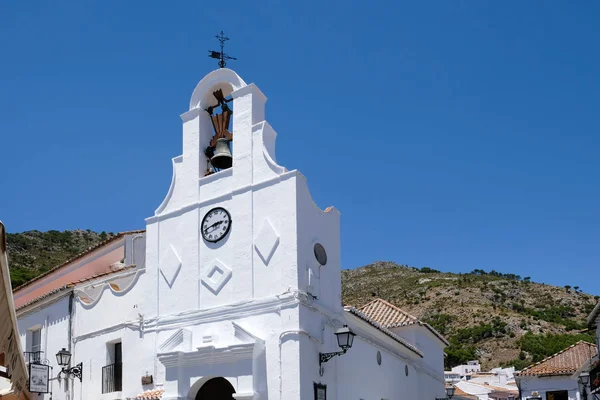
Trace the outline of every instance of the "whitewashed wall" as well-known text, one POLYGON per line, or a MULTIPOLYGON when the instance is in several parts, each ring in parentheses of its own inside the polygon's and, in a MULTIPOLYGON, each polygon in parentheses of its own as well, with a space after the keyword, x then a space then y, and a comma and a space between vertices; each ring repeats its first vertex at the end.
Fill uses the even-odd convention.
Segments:
POLYGON ((551 391, 555 391, 568 390, 569 400, 580 400, 579 385, 578 387, 577 379, 574 379, 569 376, 557 376, 553 377, 519 377, 521 390, 521 398, 526 399, 532 396, 532 392, 537 391, 542 398, 546 399, 546 392, 551 391))
POLYGON ((423 358, 416 361, 416 365, 419 371, 419 385, 422 391, 421 395, 423 399, 431 399, 445 396, 444 365, 444 350, 445 344, 428 329, 418 324, 394 328, 393 327, 392 331, 402 337, 422 351, 424 355, 423 358))
MULTIPOLYGON (((63 296, 52 302, 33 308, 19 311, 17 315, 17 321, 22 347, 26 352, 31 351, 31 330, 41 328, 41 350, 43 351, 42 360, 49 365, 53 367, 51 378, 55 378, 62 369, 58 366, 55 355, 63 348, 69 349, 69 305, 70 297, 68 291, 63 296)), ((68 388, 64 379, 59 380, 53 379, 50 384, 53 392, 53 400, 60 400, 67 399, 68 393, 68 389, 77 396, 81 391, 81 387, 78 380, 72 381, 73 387, 68 388)), ((50 399, 50 394, 40 395, 40 399, 50 399)), ((77 364, 72 361, 71 365, 77 364)))
POLYGON ((390 351, 390 347, 378 346, 358 336, 353 346, 346 354, 330 362, 334 362, 337 368, 336 381, 338 393, 334 399, 386 399, 390 400, 411 399, 433 399, 424 393, 424 388, 420 386, 421 374, 415 367, 416 356, 403 349, 392 341, 388 344, 395 347, 397 351, 390 351), (377 354, 378 350, 382 356, 382 365, 377 365, 377 354), (406 375, 406 366, 408 366, 408 375, 406 375))

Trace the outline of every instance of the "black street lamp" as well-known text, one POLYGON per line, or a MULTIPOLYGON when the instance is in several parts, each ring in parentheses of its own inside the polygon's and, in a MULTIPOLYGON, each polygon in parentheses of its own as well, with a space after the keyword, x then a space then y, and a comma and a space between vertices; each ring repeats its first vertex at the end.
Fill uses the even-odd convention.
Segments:
POLYGON ((61 349, 56 355, 58 365, 61 367, 61 371, 59 372, 58 377, 60 378, 61 374, 64 373, 67 375, 72 375, 78 378, 81 383, 82 379, 82 362, 73 367, 69 368, 68 366, 70 363, 71 357, 71 353, 64 348, 61 349))
POLYGON ((436 398, 436 400, 447 400, 451 399, 454 395, 455 391, 455 387, 452 385, 448 386, 447 385, 445 389, 446 391, 446 397, 442 398, 436 398))
POLYGON ((338 352, 323 353, 319 353, 319 365, 321 371, 321 366, 332 358, 336 356, 342 355, 346 353, 348 349, 352 347, 353 341, 355 335, 345 324, 343 328, 338 329, 335 333, 338 342, 338 346, 343 350, 338 352))
POLYGON ((446 387, 446 394, 448 399, 450 399, 454 396, 455 388, 452 384, 451 386, 446 387))

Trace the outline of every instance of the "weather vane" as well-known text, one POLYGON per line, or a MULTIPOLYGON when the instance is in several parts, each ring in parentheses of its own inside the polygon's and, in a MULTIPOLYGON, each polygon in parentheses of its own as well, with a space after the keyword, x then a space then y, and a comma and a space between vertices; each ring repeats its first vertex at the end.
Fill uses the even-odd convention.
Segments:
POLYGON ((237 58, 229 56, 224 51, 224 43, 230 39, 224 35, 224 31, 221 31, 220 34, 215 36, 219 40, 220 44, 220 52, 214 51, 209 50, 209 57, 220 60, 218 64, 220 68, 224 68, 226 65, 226 60, 237 60, 237 58))

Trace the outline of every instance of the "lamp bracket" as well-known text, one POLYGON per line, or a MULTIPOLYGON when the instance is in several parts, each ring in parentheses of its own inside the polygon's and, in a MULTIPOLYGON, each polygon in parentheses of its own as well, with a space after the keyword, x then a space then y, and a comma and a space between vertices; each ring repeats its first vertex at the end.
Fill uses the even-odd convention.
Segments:
POLYGON ((83 364, 82 362, 71 368, 63 367, 59 374, 58 373, 58 378, 60 378, 61 374, 64 373, 67 375, 71 375, 77 378, 81 381, 82 381, 82 374, 83 364))
POLYGON ((328 361, 336 356, 340 356, 346 353, 347 350, 342 350, 344 351, 325 353, 319 353, 319 365, 321 365, 324 363, 328 362, 328 361))

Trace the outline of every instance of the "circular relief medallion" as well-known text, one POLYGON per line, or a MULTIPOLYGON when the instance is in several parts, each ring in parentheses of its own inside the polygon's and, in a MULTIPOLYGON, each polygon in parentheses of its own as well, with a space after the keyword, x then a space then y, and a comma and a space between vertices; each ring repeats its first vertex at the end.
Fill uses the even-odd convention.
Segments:
POLYGON ((320 243, 316 243, 314 246, 314 254, 318 262, 322 265, 326 265, 327 261, 327 254, 324 248, 320 243))
POLYGON ((380 351, 377 351, 377 355, 376 357, 378 366, 379 365, 381 365, 382 361, 382 357, 380 351))

